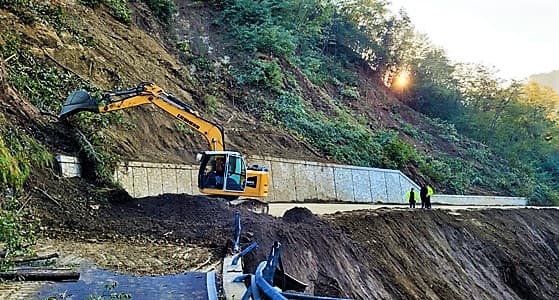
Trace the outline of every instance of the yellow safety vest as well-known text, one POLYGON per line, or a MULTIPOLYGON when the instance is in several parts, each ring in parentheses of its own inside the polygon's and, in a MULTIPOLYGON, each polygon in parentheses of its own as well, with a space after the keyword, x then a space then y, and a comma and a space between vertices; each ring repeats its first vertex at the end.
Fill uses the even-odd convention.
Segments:
MULTIPOLYGON (((405 198, 405 201, 409 201, 410 199, 410 195, 411 191, 408 191, 405 198)), ((417 201, 418 199, 418 192, 414 190, 414 200, 417 201)))

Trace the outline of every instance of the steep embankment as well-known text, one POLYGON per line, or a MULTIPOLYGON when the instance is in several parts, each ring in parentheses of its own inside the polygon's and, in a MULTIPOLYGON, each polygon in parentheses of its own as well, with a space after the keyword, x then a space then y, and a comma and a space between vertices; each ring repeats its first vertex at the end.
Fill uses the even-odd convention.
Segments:
MULTIPOLYGON (((323 295, 354 297, 360 299, 382 298, 395 299, 464 299, 509 298, 542 299, 558 298, 559 215, 556 210, 506 210, 468 211, 456 213, 441 211, 367 211, 334 215, 323 220, 303 210, 291 210, 283 219, 257 215, 241 208, 244 223, 243 245, 255 239, 263 246, 247 260, 247 270, 251 270, 267 253, 274 240, 284 244, 283 256, 286 270, 311 285, 308 291, 323 295)), ((1 111, 10 123, 45 145, 53 152, 78 153, 72 129, 39 112, 54 113, 70 90, 87 86, 87 82, 110 90, 131 87, 142 81, 154 81, 226 127, 228 145, 247 154, 264 154, 294 158, 336 160, 316 152, 299 133, 282 129, 266 122, 267 111, 255 111, 246 99, 259 92, 251 87, 238 87, 225 60, 226 54, 218 28, 206 25, 216 14, 204 4, 179 6, 177 25, 183 40, 192 41, 190 57, 184 57, 162 33, 143 2, 131 2, 132 23, 116 22, 105 5, 92 10, 74 1, 61 1, 37 2, 23 10, 1 10, 1 49, 8 75, 1 73, 1 111)), ((121 195, 114 195, 83 180, 61 178, 48 170, 33 170, 22 194, 28 209, 42 220, 43 233, 63 239, 81 239, 200 244, 218 253, 224 249, 224 240, 232 235, 231 223, 235 209, 213 199, 180 195, 131 200, 121 195)), ((371 70, 361 71, 356 89, 346 89, 347 98, 339 95, 344 87, 313 84, 300 70, 283 60, 257 53, 264 63, 280 67, 287 74, 281 84, 287 89, 300 92, 296 108, 315 108, 309 117, 322 112, 336 121, 304 125, 318 133, 333 130, 336 141, 319 141, 334 148, 360 142, 380 130, 396 130, 402 139, 422 152, 460 157, 454 161, 468 161, 484 145, 460 139, 456 132, 424 117, 398 101, 375 80, 371 70), (338 121, 358 119, 354 128, 338 121)), ((173 119, 152 108, 126 114, 120 123, 108 125, 100 137, 112 137, 112 146, 127 158, 185 162, 193 159, 193 153, 205 148, 202 138, 177 125, 173 119)), ((398 162, 407 145, 397 142, 385 144, 392 163, 398 162)), ((416 180, 430 177, 411 162, 401 167, 416 180)), ((361 147, 347 159, 369 157, 369 147, 361 147)), ((482 169, 481 163, 475 162, 473 167, 482 169)), ((383 140, 392 140, 387 133, 383 140)))
MULTIPOLYGON (((485 149, 483 145, 461 137, 452 127, 429 119, 398 100, 379 80, 380 76, 355 54, 347 68, 342 68, 336 56, 325 56, 324 66, 334 64, 337 69, 326 75, 332 80, 314 81, 301 67, 285 58, 258 52, 241 52, 234 44, 243 42, 230 39, 226 28, 214 25, 221 12, 211 3, 180 1, 170 28, 161 23, 144 1, 127 2, 120 9, 130 12, 130 22, 121 22, 114 17, 116 8, 100 3, 92 8, 83 4, 88 2, 59 0, 46 3, 38 1, 25 1, 20 4, 3 4, 0 41, 3 58, 11 57, 6 65, 16 92, 46 113, 57 114, 64 99, 73 90, 81 88, 111 90, 131 88, 144 81, 154 82, 200 111, 203 116, 225 127, 227 148, 250 155, 257 154, 315 161, 329 161, 401 169, 417 182, 430 181, 438 191, 505 194, 511 185, 503 185, 501 192, 491 189, 493 179, 509 176, 498 173, 503 162, 485 149), (270 87, 266 81, 273 79, 276 86, 270 87), (495 165, 487 166, 478 157, 495 165), (339 76, 347 78, 339 83, 339 76)), ((207 148, 204 138, 155 107, 133 108, 113 119, 106 117, 92 122, 88 116, 71 124, 81 128, 94 146, 108 149, 126 160, 193 163, 196 153, 207 148)), ((55 139, 37 136, 51 151, 75 155, 84 150, 70 142, 60 143, 55 139)), ((54 123, 43 129, 63 132, 62 137, 72 137, 72 127, 63 128, 54 123)))
MULTIPOLYGON (((307 213, 290 211, 281 223, 281 227, 259 226, 254 237, 261 239, 263 245, 269 245, 274 239, 284 242, 284 263, 288 271, 312 284, 316 293, 365 299, 549 299, 559 297, 559 227, 557 210, 522 210, 439 211, 364 211, 332 215, 326 223, 307 213)), ((265 255, 266 247, 259 254, 265 255)))
MULTIPOLYGON (((105 90, 120 90, 132 88, 142 82, 153 82, 197 109, 202 109, 205 117, 225 127, 227 148, 249 154, 318 158, 302 140, 272 126, 258 122, 254 117, 236 108, 233 101, 222 90, 227 90, 222 79, 214 78, 216 82, 209 83, 200 64, 206 64, 216 73, 229 66, 214 64, 206 57, 204 61, 195 60, 188 64, 182 62, 173 40, 164 39, 165 31, 152 15, 144 2, 134 2, 129 4, 133 17, 133 23, 124 23, 117 20, 111 15, 111 8, 101 4, 93 9, 74 1, 56 1, 52 3, 31 2, 19 6, 15 4, 2 4, 11 9, 0 9, 1 16, 0 29, 4 33, 0 38, 4 58, 11 57, 5 64, 10 74, 6 79, 16 83, 15 89, 25 101, 29 101, 44 112, 56 115, 66 96, 73 90, 95 86, 105 90), (212 100, 211 107, 205 102, 209 96, 212 100), (30 20, 18 15, 17 10, 30 20)), ((111 140, 106 146, 126 159, 167 162, 195 162, 195 153, 208 148, 203 137, 179 124, 173 117, 154 107, 147 106, 126 111, 117 123, 110 120, 103 132, 105 142, 111 140)), ((204 17, 193 13, 186 17, 182 15, 190 11, 182 11, 180 17, 187 20, 180 24, 185 27, 196 27, 182 37, 188 39, 197 34, 209 36, 208 28, 200 22, 204 17)), ((78 150, 60 146, 55 142, 36 137, 53 150, 75 155, 78 150)), ((56 121, 43 116, 36 116, 37 120, 56 121)), ((212 47, 206 44, 198 45, 192 47, 212 47)), ((65 131, 58 126, 57 131, 65 131)))

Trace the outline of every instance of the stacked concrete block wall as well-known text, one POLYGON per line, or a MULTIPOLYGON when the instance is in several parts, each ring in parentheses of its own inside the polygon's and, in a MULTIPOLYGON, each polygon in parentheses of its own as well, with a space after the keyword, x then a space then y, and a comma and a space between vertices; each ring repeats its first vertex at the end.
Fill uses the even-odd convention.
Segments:
MULTIPOLYGON (((406 204, 405 195, 413 186, 418 192, 420 187, 400 171, 394 170, 284 159, 269 157, 253 156, 248 159, 247 164, 267 167, 270 172, 270 188, 266 202, 301 202, 334 201, 353 203, 381 203, 406 204)), ((120 166, 116 174, 116 178, 133 197, 155 196, 165 193, 177 193, 200 194, 197 187, 198 165, 163 164, 140 162, 129 162, 120 166)), ((526 205, 526 198, 518 197, 474 196, 446 195, 434 194, 432 201, 438 204, 467 205, 526 205)))
MULTIPOLYGON (((251 157, 248 161, 249 165, 255 164, 267 167, 270 172, 270 187, 267 202, 300 202, 333 201, 368 203, 374 202, 393 203, 404 203, 404 195, 411 186, 418 188, 416 184, 399 171, 294 160, 290 160, 268 157, 251 157)), ((198 165, 161 164, 142 162, 128 162, 120 166, 115 174, 116 178, 133 197, 153 196, 165 193, 178 193, 199 194, 197 187, 198 165)))
POLYGON ((268 168, 270 172, 270 192, 267 198, 267 202, 297 202, 322 201, 333 201, 367 203, 375 202, 394 203, 403 203, 405 194, 412 186, 418 189, 418 186, 400 171, 334 164, 266 157, 253 156, 249 158, 249 163, 251 162, 268 168))
POLYGON ((197 187, 197 182, 198 166, 176 164, 137 162, 128 162, 120 165, 115 174, 115 178, 130 195, 137 198, 149 196, 154 196, 167 193, 170 194, 179 194, 183 193, 190 194, 200 194, 197 187))
MULTIPOLYGON (((393 170, 283 159, 270 157, 253 156, 248 158, 248 164, 267 167, 270 172, 270 188, 266 202, 301 202, 334 201, 353 203, 383 203, 406 204, 405 195, 413 186, 419 192, 419 186, 398 170, 393 170)), ((196 195, 200 194, 197 187, 198 165, 192 165, 138 162, 130 162, 120 165, 115 174, 115 179, 134 197, 154 196, 166 193, 174 194, 183 193, 196 195)), ((442 195, 435 193, 431 201, 440 204, 469 205, 526 205, 526 198, 516 197, 442 195)), ((67 170, 75 170, 80 166, 76 158, 71 159, 67 157, 58 159, 61 167, 71 177, 75 173, 67 170)))

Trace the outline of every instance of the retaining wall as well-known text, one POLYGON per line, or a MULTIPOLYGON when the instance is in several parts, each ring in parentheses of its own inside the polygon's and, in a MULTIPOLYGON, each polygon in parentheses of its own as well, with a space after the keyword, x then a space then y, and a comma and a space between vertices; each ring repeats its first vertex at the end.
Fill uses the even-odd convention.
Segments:
MULTIPOLYGON (((412 186, 419 192, 419 186, 398 170, 393 170, 283 159, 270 157, 252 156, 246 161, 250 165, 257 164, 268 168, 270 172, 270 188, 266 202, 296 202, 337 201, 359 203, 381 202, 386 203, 406 203, 404 196, 412 186)), ((116 178, 133 197, 153 196, 165 193, 176 193, 199 194, 197 187, 198 165, 163 164, 142 162, 128 162, 120 166, 115 174, 116 178)), ((433 202, 444 204, 475 205, 526 205, 526 199, 517 197, 471 196, 441 195, 435 194, 432 199, 433 202)))
POLYGON ((195 195, 199 195, 200 193, 197 186, 198 166, 196 165, 170 164, 162 163, 136 162, 132 161, 121 164, 115 172, 115 177, 116 181, 121 183, 122 187, 133 197, 137 198, 149 196, 154 196, 166 193, 173 194, 181 194, 183 193, 195 195))

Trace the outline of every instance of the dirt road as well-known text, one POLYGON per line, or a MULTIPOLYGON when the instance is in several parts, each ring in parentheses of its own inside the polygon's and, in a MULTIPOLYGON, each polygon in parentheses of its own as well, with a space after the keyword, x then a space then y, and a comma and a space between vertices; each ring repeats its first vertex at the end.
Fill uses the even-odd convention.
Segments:
MULTIPOLYGON (((407 209, 407 205, 381 204, 361 204, 339 203, 269 203, 269 214, 279 217, 283 215, 287 210, 297 207, 305 208, 309 209, 312 213, 320 215, 326 214, 330 214, 338 212, 353 211, 357 210, 389 208, 392 209, 407 209)), ((531 207, 509 206, 474 206, 452 205, 436 205, 436 203, 432 209, 458 210, 471 209, 469 210, 490 209, 494 208, 499 209, 507 209, 530 208, 538 209, 542 207, 531 207)))

